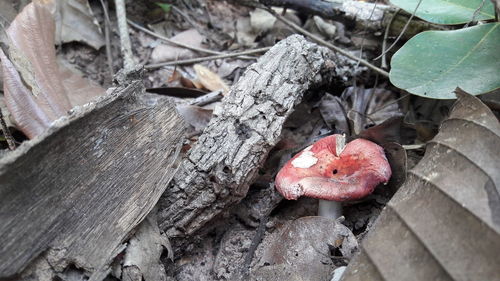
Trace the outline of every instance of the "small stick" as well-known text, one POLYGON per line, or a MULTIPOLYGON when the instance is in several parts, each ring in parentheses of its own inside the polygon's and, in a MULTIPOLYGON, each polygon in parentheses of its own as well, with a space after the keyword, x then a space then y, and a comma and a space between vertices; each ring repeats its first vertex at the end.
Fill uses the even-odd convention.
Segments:
POLYGON ((412 145, 402 145, 402 147, 406 150, 417 150, 425 147, 426 144, 414 144, 412 145))
POLYGON ((277 13, 273 10, 267 7, 265 9, 272 14, 279 20, 286 24, 298 32, 310 38, 317 43, 325 46, 330 49, 343 55, 362 64, 380 74, 386 77, 389 77, 389 73, 365 60, 357 57, 349 52, 338 47, 305 30, 299 26, 277 13))
POLYGON ((413 18, 414 17, 417 10, 422 2, 422 0, 419 0, 413 12, 408 20, 400 33, 393 43, 392 42, 391 46, 380 55, 378 57, 374 58, 374 60, 378 60, 388 52, 398 43, 402 36, 406 31, 413 18))
POLYGON ((214 91, 202 96, 196 98, 189 102, 190 105, 194 105, 201 106, 209 104, 219 100, 222 99, 223 95, 221 90, 216 90, 218 91, 214 91))
MULTIPOLYGON (((146 70, 147 69, 152 69, 159 68, 164 66, 177 65, 190 64, 195 63, 212 60, 225 58, 238 57, 242 55, 246 55, 265 52, 269 50, 272 47, 265 47, 263 48, 262 48, 233 53, 220 55, 202 57, 190 59, 165 62, 162 63, 145 65, 146 70)), ((257 59, 257 57, 256 57, 252 59, 257 59)))
POLYGON ((134 61, 131 47, 131 43, 127 26, 126 9, 124 0, 115 0, 117 18, 119 34, 121 46, 121 52, 124 58, 124 69, 126 73, 134 69, 135 65, 134 61))
MULTIPOLYGON (((146 33, 152 36, 162 40, 168 43, 181 47, 195 51, 214 55, 225 55, 225 53, 197 47, 182 43, 168 38, 160 35, 147 29, 128 19, 127 20, 128 24, 129 24, 133 27, 146 33)), ((254 59, 252 58, 246 57, 242 57, 242 59, 254 59)))
POLYGON ((3 116, 2 110, 0 108, 0 123, 1 129, 6 140, 9 148, 11 150, 15 150, 16 147, 14 139, 11 134, 10 131, 7 126, 3 116))
POLYGON ((241 269, 245 277, 248 276, 248 271, 251 263, 253 259, 254 254, 263 237, 265 233, 266 228, 266 224, 268 220, 268 216, 266 215, 260 218, 260 220, 259 225, 253 238, 251 242, 251 244, 245 257, 244 262, 241 269))
POLYGON ((110 30, 111 24, 108 12, 108 5, 107 0, 100 0, 103 10, 104 14, 105 37, 106 46, 106 50, 108 69, 110 74, 111 80, 113 79, 114 75, 113 62, 111 49, 110 38, 110 30))
POLYGON ((387 41, 390 30, 391 27, 396 17, 400 11, 402 9, 398 8, 394 13, 391 18, 387 26, 386 27, 382 44, 382 57, 381 66, 383 69, 387 69, 388 68, 386 56, 387 41))
MULTIPOLYGON (((467 28, 470 24, 475 22, 475 20, 479 14, 481 9, 482 9, 485 3, 485 0, 482 0, 482 1, 479 6, 474 12, 472 18, 463 28, 467 28)), ((494 2, 493 0, 492 2, 494 2)))
POLYGON ((403 99, 409 96, 410 94, 407 93, 402 96, 376 109, 372 112, 370 112, 367 116, 373 115, 374 114, 387 107, 388 106, 398 102, 403 99))

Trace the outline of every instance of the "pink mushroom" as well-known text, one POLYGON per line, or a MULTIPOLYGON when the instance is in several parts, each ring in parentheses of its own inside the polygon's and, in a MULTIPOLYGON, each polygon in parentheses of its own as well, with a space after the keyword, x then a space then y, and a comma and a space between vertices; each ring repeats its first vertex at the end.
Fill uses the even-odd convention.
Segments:
POLYGON ((301 196, 305 196, 320 199, 319 210, 319 215, 336 218, 341 215, 341 202, 359 199, 366 196, 372 192, 378 184, 388 182, 391 176, 391 169, 382 147, 370 141, 363 139, 356 139, 346 144, 343 135, 333 135, 321 139, 296 155, 284 165, 277 175, 275 181, 277 190, 287 199, 295 200, 301 196))

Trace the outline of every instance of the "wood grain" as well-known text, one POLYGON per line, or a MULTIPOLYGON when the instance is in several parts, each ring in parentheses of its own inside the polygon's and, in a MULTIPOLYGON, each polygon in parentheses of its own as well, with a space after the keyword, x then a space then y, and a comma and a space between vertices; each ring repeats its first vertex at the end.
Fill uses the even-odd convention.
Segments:
POLYGON ((24 143, 15 151, 0 160, 0 274, 0 279, 17 275, 36 257, 47 260, 55 272, 60 271, 72 264, 82 269, 94 280, 105 276, 110 262, 122 248, 122 244, 134 227, 140 223, 153 207, 164 190, 174 173, 184 124, 167 99, 156 95, 145 94, 142 82, 136 81, 124 88, 118 88, 97 102, 75 110, 70 117, 58 122, 45 134, 24 143))

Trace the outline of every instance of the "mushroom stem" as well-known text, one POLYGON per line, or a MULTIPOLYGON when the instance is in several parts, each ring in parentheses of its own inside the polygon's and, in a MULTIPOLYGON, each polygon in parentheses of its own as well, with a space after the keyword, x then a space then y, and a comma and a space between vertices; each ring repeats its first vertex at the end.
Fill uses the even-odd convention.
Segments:
POLYGON ((342 216, 342 202, 323 200, 324 199, 319 199, 318 210, 318 216, 319 216, 336 219, 342 216))

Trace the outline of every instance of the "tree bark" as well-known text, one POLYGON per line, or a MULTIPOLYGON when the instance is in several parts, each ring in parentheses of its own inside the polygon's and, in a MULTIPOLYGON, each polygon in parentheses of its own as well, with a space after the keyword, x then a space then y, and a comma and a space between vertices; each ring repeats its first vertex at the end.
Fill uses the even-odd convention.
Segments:
POLYGON ((51 276, 73 265, 84 270, 92 281, 106 276, 112 259, 121 251, 130 231, 141 222, 154 206, 174 173, 184 127, 183 123, 168 99, 154 95, 144 94, 144 88, 141 81, 135 81, 126 87, 119 88, 95 102, 74 110, 70 117, 60 120, 41 136, 26 142, 0 160, 0 264, 0 279, 21 275, 40 280, 45 279, 41 275, 51 276), (21 273, 34 260, 36 265, 21 273))
POLYGON ((250 66, 224 99, 221 105, 214 110, 214 116, 195 146, 182 163, 172 182, 159 201, 159 218, 160 228, 166 231, 168 237, 181 237, 192 234, 220 213, 243 198, 270 151, 279 140, 283 124, 307 91, 332 82, 332 78, 342 81, 346 81, 362 69, 354 67, 356 63, 341 56, 335 56, 327 49, 305 40, 302 36, 293 35, 277 44, 254 64, 250 66))

